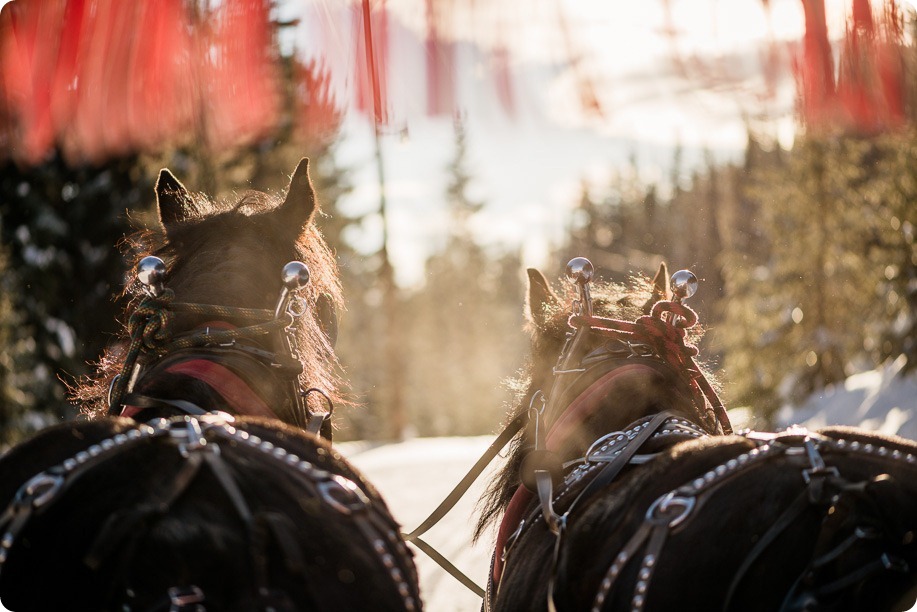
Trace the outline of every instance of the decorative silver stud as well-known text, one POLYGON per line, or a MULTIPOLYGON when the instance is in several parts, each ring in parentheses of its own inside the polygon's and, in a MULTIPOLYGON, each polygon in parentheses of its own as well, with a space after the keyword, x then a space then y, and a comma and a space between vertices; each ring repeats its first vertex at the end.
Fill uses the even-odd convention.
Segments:
POLYGON ((578 313, 587 316, 592 316, 593 312, 592 307, 592 300, 589 287, 594 275, 594 266, 588 259, 581 257, 577 257, 570 260, 566 267, 566 275, 569 281, 579 288, 578 313))
POLYGON ((689 270, 679 270, 672 275, 671 280, 671 284, 674 300, 679 303, 693 296, 696 292, 698 288, 698 280, 695 274, 689 270))
POLYGON ((279 318, 282 315, 287 312, 292 297, 292 293, 305 286, 309 283, 310 277, 310 272, 306 264, 298 261, 291 261, 284 266, 281 273, 281 281, 283 285, 280 296, 275 311, 275 318, 279 318))
POLYGON ((166 267, 162 259, 154 256, 147 256, 140 260, 137 266, 137 277, 147 292, 154 297, 162 295, 166 271, 166 267))
POLYGON ((594 267, 589 259, 582 257, 577 257, 570 260, 566 267, 566 277, 573 283, 580 286, 590 283, 594 275, 594 267))

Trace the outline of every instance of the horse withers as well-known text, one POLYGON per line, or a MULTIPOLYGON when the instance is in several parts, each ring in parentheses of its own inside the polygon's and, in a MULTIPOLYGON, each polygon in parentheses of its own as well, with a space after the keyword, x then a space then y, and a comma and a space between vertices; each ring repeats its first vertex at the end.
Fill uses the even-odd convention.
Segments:
POLYGON ((415 567, 395 521, 377 492, 329 443, 332 406, 340 400, 333 345, 340 292, 334 260, 315 225, 316 199, 303 159, 282 198, 252 191, 225 205, 188 191, 168 170, 162 170, 156 188, 159 228, 135 234, 129 242, 139 277, 127 287, 126 335, 101 359, 96 376, 73 391, 91 419, 55 426, 10 451, 0 462, 0 598, 11 610, 418 610, 421 605, 415 567))
POLYGON ((656 277, 649 299, 620 287, 591 288, 592 264, 578 257, 568 268, 575 294, 561 301, 540 272, 529 270, 529 316, 533 330, 533 357, 528 387, 513 415, 530 414, 529 425, 515 440, 506 464, 486 495, 478 533, 493 520, 501 519, 485 605, 486 610, 906 610, 914 603, 917 584, 917 443, 847 427, 810 432, 797 426, 780 433, 734 432, 714 386, 695 360, 696 314, 684 303, 696 288, 696 278, 683 270, 671 287, 664 265, 656 277))

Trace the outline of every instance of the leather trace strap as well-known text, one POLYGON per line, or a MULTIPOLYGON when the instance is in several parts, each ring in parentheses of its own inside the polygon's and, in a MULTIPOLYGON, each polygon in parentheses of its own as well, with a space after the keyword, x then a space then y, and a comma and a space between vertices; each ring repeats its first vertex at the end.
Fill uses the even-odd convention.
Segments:
POLYGON ((516 416, 500 433, 468 472, 431 514, 417 527, 412 532, 401 535, 405 540, 415 545, 446 571, 479 597, 485 597, 485 591, 470 578, 420 537, 439 522, 456 504, 499 453, 529 421, 529 412, 525 411, 516 416))

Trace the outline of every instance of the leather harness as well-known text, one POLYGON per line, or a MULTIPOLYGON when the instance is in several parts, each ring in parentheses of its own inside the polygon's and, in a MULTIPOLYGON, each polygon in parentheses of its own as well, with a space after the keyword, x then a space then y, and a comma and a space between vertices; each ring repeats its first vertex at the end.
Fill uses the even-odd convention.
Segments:
MULTIPOLYGON (((393 524, 374 511, 371 501, 355 482, 341 475, 329 472, 269 441, 252 434, 234 423, 232 416, 217 413, 198 416, 180 416, 136 424, 133 428, 96 443, 36 475, 21 486, 13 500, 0 515, 0 574, 19 536, 31 519, 55 503, 63 493, 95 468, 118 459, 121 452, 134 446, 160 440, 173 445, 185 460, 168 489, 140 507, 129 508, 115 514, 105 523, 83 561, 93 568, 116 557, 125 565, 133 549, 134 528, 151 513, 163 513, 187 489, 204 466, 211 470, 237 513, 252 534, 264 529, 280 530, 274 536, 284 554, 292 559, 299 553, 292 544, 292 536, 282 532, 282 525, 258 525, 270 516, 254 515, 220 452, 220 445, 240 446, 249 449, 288 473, 325 506, 354 523, 363 538, 393 582, 407 610, 420 610, 419 594, 409 586, 417 581, 407 548, 396 535, 393 524)), ((198 612, 206 610, 206 595, 195 585, 180 585, 170 589, 161 602, 145 611, 198 612)), ((294 610, 292 605, 276 605, 287 597, 268 588, 266 575, 255 575, 260 597, 257 610, 294 610)), ((121 601, 118 609, 133 610, 130 601, 121 601)))

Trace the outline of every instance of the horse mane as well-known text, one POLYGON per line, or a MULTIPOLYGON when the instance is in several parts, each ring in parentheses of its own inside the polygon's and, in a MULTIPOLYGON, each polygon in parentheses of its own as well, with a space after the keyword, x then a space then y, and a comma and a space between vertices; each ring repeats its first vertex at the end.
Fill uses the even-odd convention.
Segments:
MULTIPOLYGON (((534 304, 530 293, 526 305, 526 330, 531 340, 531 352, 526 364, 518 376, 507 383, 516 394, 514 407, 505 420, 506 424, 528 409, 533 394, 538 390, 549 391, 553 368, 562 349, 566 334, 571 329, 568 323, 577 294, 571 284, 564 282, 565 291, 559 299, 555 296, 541 304, 534 304)), ((594 315, 631 321, 648 312, 655 300, 653 282, 645 275, 633 275, 627 284, 598 282, 591 285, 594 315)), ((489 485, 478 502, 479 518, 474 531, 474 541, 478 540, 492 523, 496 522, 503 513, 521 482, 519 476, 521 465, 528 448, 525 429, 512 440, 505 465, 489 485)), ((696 326, 688 331, 688 339, 695 343, 704 332, 696 326)))
MULTIPOLYGON (((177 230, 171 228, 169 237, 160 223, 151 228, 141 226, 117 245, 131 272, 146 255, 156 255, 165 261, 168 271, 183 265, 184 283, 175 283, 167 276, 166 286, 180 293, 192 289, 197 296, 205 291, 214 304, 252 308, 273 308, 279 295, 280 268, 276 269, 278 293, 262 294, 223 282, 220 273, 221 267, 232 268, 232 246, 218 240, 222 232, 229 232, 240 217, 248 217, 277 209, 284 197, 251 190, 236 194, 229 201, 217 201, 202 193, 189 193, 186 209, 187 218, 177 230), (191 261, 186 261, 188 253, 195 255, 191 261)), ((342 291, 334 255, 314 223, 310 221, 296 239, 290 251, 290 244, 278 248, 289 250, 289 258, 304 262, 310 270, 310 283, 301 291, 312 315, 300 317, 296 322, 299 357, 303 364, 303 381, 306 386, 322 389, 335 404, 350 404, 342 390, 344 383, 332 344, 316 318, 316 300, 322 295, 338 311, 343 309, 342 291)), ((108 407, 108 394, 112 379, 119 374, 129 340, 126 323, 143 296, 140 283, 127 271, 125 285, 118 299, 125 303, 119 333, 94 365, 94 373, 70 385, 68 396, 84 415, 93 418, 106 414, 108 407)), ((260 249, 270 249, 261 236, 260 249)))

